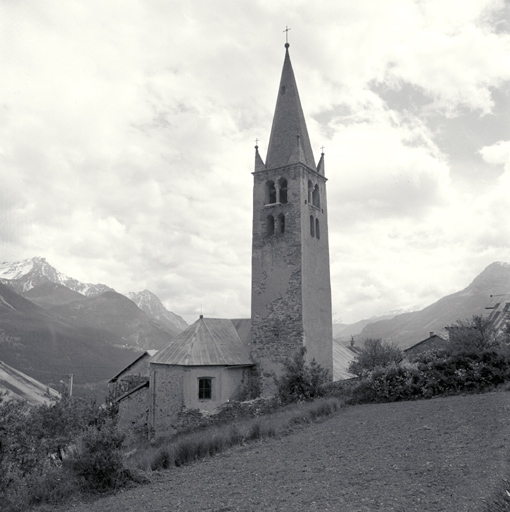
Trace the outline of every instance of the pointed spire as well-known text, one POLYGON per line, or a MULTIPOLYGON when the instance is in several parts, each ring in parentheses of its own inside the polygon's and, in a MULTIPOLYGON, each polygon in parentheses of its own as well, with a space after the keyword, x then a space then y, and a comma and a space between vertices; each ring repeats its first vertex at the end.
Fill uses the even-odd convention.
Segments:
POLYGON ((285 43, 286 50, 278 95, 266 160, 266 169, 283 166, 289 163, 295 163, 296 151, 299 151, 298 160, 316 171, 316 167, 303 112, 289 54, 289 44, 285 43), (296 150, 296 134, 299 134, 298 147, 296 150))
POLYGON ((267 169, 259 153, 258 149, 258 145, 256 145, 255 148, 256 151, 255 156, 255 172, 256 172, 267 169))
POLYGON ((325 172, 324 155, 323 148, 321 148, 322 150, 320 159, 318 164, 317 165, 317 172, 322 175, 325 176, 325 172))

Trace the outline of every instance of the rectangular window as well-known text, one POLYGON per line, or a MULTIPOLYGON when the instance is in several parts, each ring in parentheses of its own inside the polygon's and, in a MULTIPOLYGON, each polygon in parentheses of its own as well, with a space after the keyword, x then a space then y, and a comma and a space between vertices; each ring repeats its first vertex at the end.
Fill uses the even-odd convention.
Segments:
POLYGON ((199 381, 199 387, 198 398, 201 399, 211 399, 212 379, 210 378, 200 378, 199 381))

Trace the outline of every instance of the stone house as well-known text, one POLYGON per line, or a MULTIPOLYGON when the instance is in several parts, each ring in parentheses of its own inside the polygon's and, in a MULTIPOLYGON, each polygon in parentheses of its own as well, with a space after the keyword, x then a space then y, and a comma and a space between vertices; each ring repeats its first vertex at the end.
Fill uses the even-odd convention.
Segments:
POLYGON ((422 353, 432 350, 439 350, 445 348, 448 342, 447 338, 440 335, 434 332, 430 332, 429 337, 423 340, 408 348, 403 351, 405 356, 408 360, 412 360, 416 356, 422 353))
POLYGON ((167 347, 157 352, 149 361, 150 370, 149 401, 149 426, 156 435, 162 432, 171 432, 178 418, 179 413, 187 409, 198 409, 204 413, 213 413, 219 405, 238 398, 242 393, 250 377, 254 363, 249 354, 248 348, 244 345, 232 321, 228 319, 205 318, 201 315, 199 319, 169 343, 167 347))
POLYGON ((146 350, 136 359, 108 381, 108 387, 110 395, 117 398, 143 382, 148 382, 149 378, 149 360, 158 350, 146 350))
POLYGON ((158 351, 154 350, 149 350, 144 352, 130 364, 109 380, 108 385, 110 396, 117 402, 119 410, 119 427, 129 430, 134 427, 142 427, 147 425, 148 417, 148 398, 149 376, 149 359, 158 351))

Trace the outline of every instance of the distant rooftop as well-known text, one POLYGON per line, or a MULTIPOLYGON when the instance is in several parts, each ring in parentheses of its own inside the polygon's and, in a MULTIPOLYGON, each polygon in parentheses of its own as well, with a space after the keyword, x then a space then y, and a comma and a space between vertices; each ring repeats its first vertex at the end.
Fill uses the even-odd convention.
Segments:
POLYGON ((37 406, 50 403, 52 398, 56 398, 60 397, 60 393, 23 373, 0 361, 0 392, 7 393, 1 398, 4 400, 25 400, 32 405, 37 406))

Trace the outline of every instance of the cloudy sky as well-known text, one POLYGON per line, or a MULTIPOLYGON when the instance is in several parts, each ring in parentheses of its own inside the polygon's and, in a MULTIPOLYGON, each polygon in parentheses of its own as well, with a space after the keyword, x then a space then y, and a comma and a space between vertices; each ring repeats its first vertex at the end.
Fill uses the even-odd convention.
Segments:
POLYGON ((62 272, 84 282, 106 283, 122 293, 149 289, 158 295, 168 308, 192 322, 202 310, 206 316, 248 317, 250 313, 252 178, 255 138, 265 158, 284 54, 285 26, 289 26, 290 53, 316 159, 324 145, 328 191, 333 308, 335 321, 350 322, 395 310, 424 307, 445 295, 462 289, 492 261, 510 261, 510 4, 500 0, 361 0, 272 1, 78 0, 74 1, 0 0, 0 262, 42 256, 62 272))

